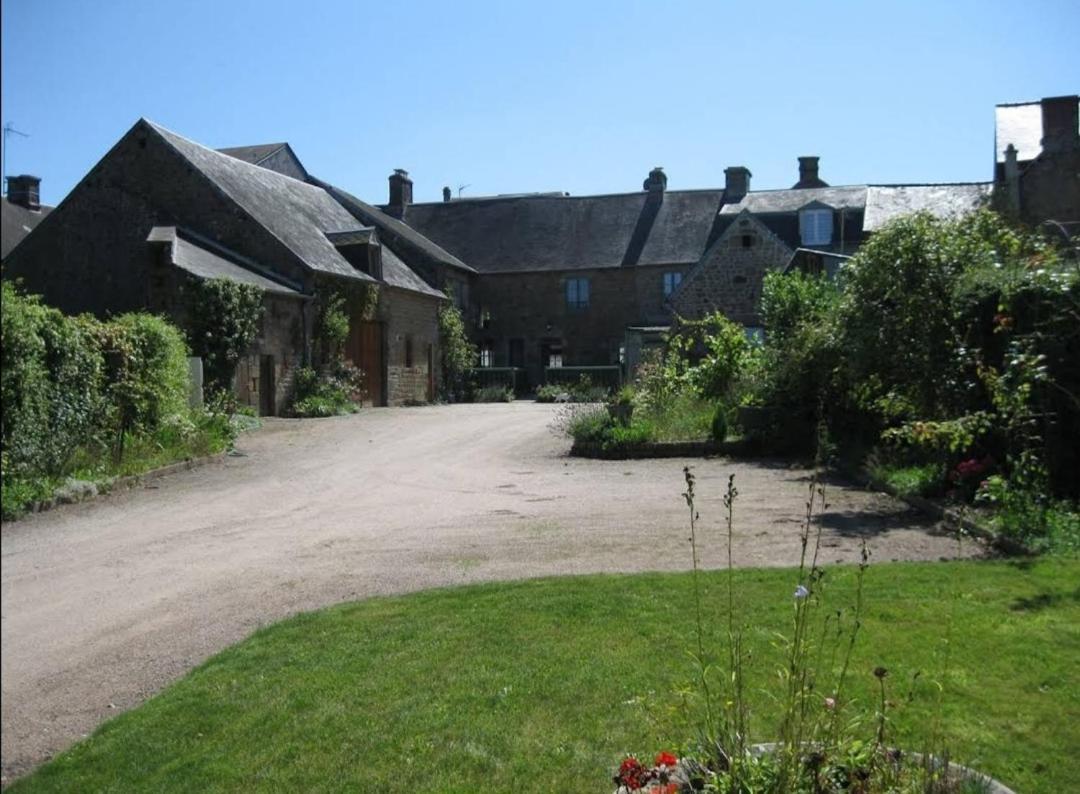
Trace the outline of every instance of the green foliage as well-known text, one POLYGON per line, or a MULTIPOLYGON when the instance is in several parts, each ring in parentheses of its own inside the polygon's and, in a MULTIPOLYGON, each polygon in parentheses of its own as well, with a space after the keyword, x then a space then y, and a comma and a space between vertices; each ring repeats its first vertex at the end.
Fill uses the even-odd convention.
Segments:
POLYGON ((221 278, 202 280, 193 280, 190 289, 188 338, 193 354, 203 358, 207 392, 230 391, 237 363, 258 336, 263 310, 263 291, 258 287, 221 278))
POLYGON ((99 326, 100 344, 105 356, 106 392, 113 409, 113 425, 121 436, 126 432, 152 433, 161 427, 164 421, 186 413, 188 389, 188 350, 182 333, 165 319, 148 314, 128 313, 99 326))
POLYGON ((468 339, 463 318, 459 309, 450 301, 441 306, 438 312, 439 340, 441 359, 442 380, 440 385, 442 398, 448 401, 460 401, 464 399, 468 381, 468 375, 477 357, 477 349, 468 339))
POLYGON ((883 464, 870 465, 869 470, 874 478, 885 483, 901 495, 926 497, 939 495, 943 492, 945 484, 945 467, 940 461, 921 465, 898 466, 883 464))
POLYGON ((711 425, 711 436, 713 440, 719 443, 724 441, 727 435, 728 427, 728 409, 723 405, 718 405, 715 409, 711 425))
POLYGON ((69 479, 99 483, 124 474, 136 473, 180 459, 219 451, 231 442, 235 432, 226 416, 212 411, 190 414, 187 405, 188 383, 187 351, 181 333, 163 319, 144 314, 129 314, 103 324, 89 316, 69 317, 40 303, 39 298, 21 295, 9 281, 2 284, 2 357, 3 443, 0 457, 3 485, 3 514, 6 519, 20 514, 33 502, 46 500, 69 479))
POLYGON ((495 402, 513 402, 515 398, 513 389, 507 386, 499 385, 491 385, 480 388, 475 394, 474 401, 482 403, 495 402))
POLYGON ((359 384, 350 381, 346 377, 322 374, 311 368, 302 368, 296 372, 294 383, 294 392, 291 412, 295 416, 303 418, 321 418, 354 413, 359 409, 354 399, 359 384))
POLYGON ((554 384, 545 384, 537 389, 536 396, 537 403, 554 403, 563 392, 561 388, 554 384))
POLYGON ((665 357, 665 377, 675 383, 689 386, 705 399, 719 399, 725 397, 747 363, 751 349, 742 326, 731 321, 718 311, 698 321, 680 320, 670 336, 665 357))

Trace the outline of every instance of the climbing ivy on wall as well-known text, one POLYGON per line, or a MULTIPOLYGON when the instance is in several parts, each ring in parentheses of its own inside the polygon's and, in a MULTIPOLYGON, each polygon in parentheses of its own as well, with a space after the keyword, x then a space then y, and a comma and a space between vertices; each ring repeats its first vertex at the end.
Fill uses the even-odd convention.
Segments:
POLYGON ((374 284, 353 284, 334 281, 320 284, 316 307, 316 316, 314 326, 314 351, 317 362, 323 370, 334 370, 344 362, 344 346, 349 334, 351 317, 354 310, 359 320, 370 320, 374 318, 378 301, 378 286, 374 284))
POLYGON ((194 354, 203 357, 207 391, 222 392, 230 389, 236 366, 243 354, 257 338, 263 311, 263 289, 222 278, 194 281, 189 293, 189 342, 194 354))

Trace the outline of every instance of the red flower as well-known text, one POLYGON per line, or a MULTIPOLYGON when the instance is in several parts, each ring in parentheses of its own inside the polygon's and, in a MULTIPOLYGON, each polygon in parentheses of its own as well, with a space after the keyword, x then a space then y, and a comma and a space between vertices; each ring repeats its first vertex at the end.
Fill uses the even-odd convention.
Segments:
POLYGON ((657 754, 655 761, 655 765, 660 766, 674 767, 678 761, 677 757, 671 753, 665 751, 657 754))
POLYGON ((648 781, 648 770, 635 758, 631 756, 625 759, 620 766, 616 781, 621 784, 632 790, 638 790, 648 781))
POLYGON ((679 786, 675 783, 669 783, 649 787, 651 788, 647 789, 647 794, 679 794, 679 786))

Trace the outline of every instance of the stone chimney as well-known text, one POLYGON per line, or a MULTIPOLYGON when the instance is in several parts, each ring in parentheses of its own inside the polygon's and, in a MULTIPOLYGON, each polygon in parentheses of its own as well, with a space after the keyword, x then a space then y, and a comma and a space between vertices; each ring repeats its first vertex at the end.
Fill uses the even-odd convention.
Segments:
POLYGON ((452 194, 450 186, 444 186, 442 189, 443 202, 450 202, 452 194))
POLYGON ((1005 191, 1004 198, 1007 212, 1014 217, 1019 216, 1020 206, 1020 187, 1019 170, 1017 158, 1018 154, 1016 147, 1010 142, 1005 151, 1004 174, 1005 191))
POLYGON ((389 197, 388 208, 391 214, 399 218, 404 215, 406 207, 412 203, 413 195, 413 183, 406 170, 398 168, 389 177, 389 197))
POLYGON ((740 166, 725 168, 725 180, 724 203, 735 203, 741 200, 750 190, 750 181, 752 174, 748 168, 740 166))
POLYGON ((7 178, 8 192, 8 199, 11 203, 19 205, 31 210, 40 210, 40 177, 24 174, 7 178))
POLYGON ((793 187, 793 189, 813 188, 828 187, 828 184, 819 178, 819 157, 815 156, 801 156, 798 158, 799 164, 799 180, 793 187))
POLYGON ((1060 152, 1077 148, 1080 135, 1078 131, 1078 103, 1080 103, 1080 95, 1056 97, 1041 99, 1042 128, 1043 134, 1041 143, 1043 152, 1060 152))
POLYGON ((643 189, 654 195, 662 197, 666 188, 667 178, 662 167, 657 166, 652 169, 643 184, 643 189))

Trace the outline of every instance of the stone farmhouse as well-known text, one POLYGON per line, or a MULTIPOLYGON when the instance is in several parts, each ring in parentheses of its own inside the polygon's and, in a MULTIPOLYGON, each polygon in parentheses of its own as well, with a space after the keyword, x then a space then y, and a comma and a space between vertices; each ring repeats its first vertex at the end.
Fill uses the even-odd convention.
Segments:
POLYGON ((342 284, 379 287, 375 316, 354 315, 346 355, 368 374, 368 397, 375 406, 432 400, 440 372, 436 310, 448 299, 460 306, 480 351, 480 367, 517 367, 534 386, 544 382, 550 367, 634 366, 643 348, 656 343, 676 316, 693 319, 718 310, 758 334, 758 306, 765 273, 797 268, 832 272, 878 229, 896 217, 919 209, 950 218, 991 201, 1031 225, 1052 220, 1067 236, 1080 227, 1080 139, 1077 135, 1078 99, 1076 95, 997 108, 996 155, 993 183, 830 186, 822 177, 818 157, 799 157, 797 180, 786 190, 753 190, 748 167, 728 167, 723 188, 671 191, 662 167, 649 170, 639 191, 589 196, 546 193, 454 198, 446 187, 441 202, 415 203, 410 174, 398 168, 389 176, 387 201, 377 207, 309 173, 287 142, 212 150, 141 119, 4 261, 5 277, 17 277, 64 311, 106 314, 147 307, 185 323, 185 286, 193 279, 224 277, 262 286, 266 308, 260 337, 238 370, 237 393, 266 415, 281 411, 297 367, 310 360, 314 303, 321 290, 342 284))

